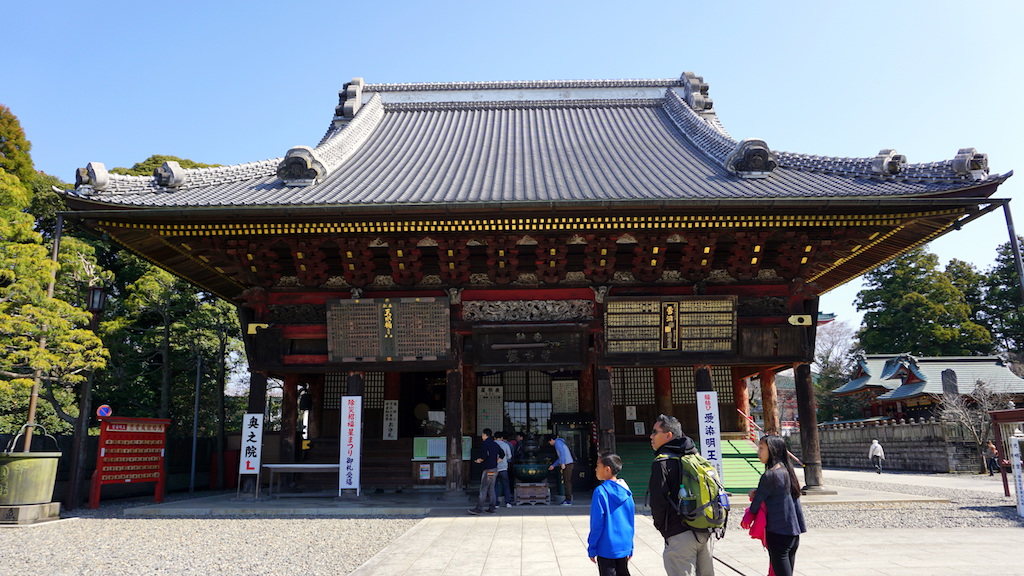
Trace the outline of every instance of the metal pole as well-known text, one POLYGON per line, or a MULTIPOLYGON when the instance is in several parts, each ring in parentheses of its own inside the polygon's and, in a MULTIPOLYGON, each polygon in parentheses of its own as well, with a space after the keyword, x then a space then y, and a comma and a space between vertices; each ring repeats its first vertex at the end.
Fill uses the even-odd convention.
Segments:
POLYGON ((1003 205, 1004 214, 1007 224, 1014 261, 1016 271, 1018 275, 1018 282, 1021 293, 1021 302, 1024 303, 1024 264, 1022 264, 1021 252, 1017 235, 1016 235, 1012 218, 1009 206, 1009 199, 1003 205))
POLYGON ((197 362, 195 386, 194 416, 193 427, 192 450, 190 476, 189 492, 195 492, 195 478, 197 454, 196 455, 197 447, 198 423, 199 414, 200 392, 202 357, 197 349, 197 362))

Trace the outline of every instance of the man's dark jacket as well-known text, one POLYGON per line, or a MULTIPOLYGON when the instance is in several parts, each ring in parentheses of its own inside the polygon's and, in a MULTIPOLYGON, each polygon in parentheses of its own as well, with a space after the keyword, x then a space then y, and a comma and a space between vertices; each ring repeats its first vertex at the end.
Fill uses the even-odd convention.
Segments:
POLYGON ((499 458, 504 459, 506 456, 500 446, 494 441, 493 437, 488 437, 482 444, 481 450, 482 466, 484 470, 497 468, 497 461, 499 458))
POLYGON ((682 519, 677 512, 675 506, 681 481, 680 459, 683 455, 697 453, 697 449, 692 439, 684 435, 680 438, 674 438, 659 448, 655 453, 648 490, 653 521, 655 526, 665 539, 691 529, 682 519))

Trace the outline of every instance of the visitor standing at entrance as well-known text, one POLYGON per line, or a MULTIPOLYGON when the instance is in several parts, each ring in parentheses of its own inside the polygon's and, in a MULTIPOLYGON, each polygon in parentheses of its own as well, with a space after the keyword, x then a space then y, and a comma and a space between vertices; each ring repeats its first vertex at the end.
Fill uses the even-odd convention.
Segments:
POLYGON ((625 481, 616 477, 622 468, 621 458, 615 454, 604 454, 599 456, 595 469, 596 476, 601 482, 593 491, 590 515, 590 530, 588 538, 588 556, 599 567, 599 576, 630 576, 628 561, 633 554, 633 543, 635 528, 635 507, 632 493, 625 481))
POLYGON ((495 485, 497 474, 498 459, 504 457, 504 453, 492 437, 492 430, 486 427, 481 434, 483 442, 481 448, 481 457, 476 459, 475 462, 484 466, 481 474, 480 487, 477 506, 469 510, 470 514, 478 515, 483 511, 490 513, 496 512, 493 504, 495 496, 495 485))
POLYGON ((557 458, 549 467, 549 471, 553 470, 558 465, 561 469, 561 476, 563 484, 565 498, 561 505, 571 505, 572 501, 572 473, 574 466, 574 460, 569 448, 563 439, 549 434, 546 438, 547 443, 555 448, 557 458))
POLYGON ((799 546, 800 534, 807 531, 800 501, 800 486, 785 441, 780 435, 765 435, 758 443, 758 458, 766 467, 759 481, 757 489, 750 492, 750 510, 756 514, 760 513, 762 502, 765 506, 765 546, 768 550, 771 568, 775 576, 790 576, 794 574, 795 555, 799 546))
POLYGON ((678 512, 678 494, 681 483, 681 459, 683 455, 698 453, 693 440, 684 435, 678 419, 662 414, 653 425, 650 437, 651 446, 655 453, 648 490, 652 520, 666 542, 662 559, 668 576, 714 576, 713 555, 713 540, 711 531, 694 529, 686 524, 678 512))
POLYGON ((498 493, 501 492, 504 498, 506 507, 512 507, 513 503, 513 498, 509 476, 509 465, 512 459, 513 452, 511 447, 505 438, 505 433, 499 431, 494 434, 495 441, 504 453, 504 457, 498 459, 495 496, 492 506, 498 506, 498 493))
POLYGON ((884 450, 877 439, 873 439, 868 454, 869 458, 877 473, 881 474, 881 463, 885 458, 884 450))
POLYGON ((995 472, 999 471, 998 457, 999 453, 994 444, 991 441, 987 443, 985 454, 986 467, 991 477, 995 472))

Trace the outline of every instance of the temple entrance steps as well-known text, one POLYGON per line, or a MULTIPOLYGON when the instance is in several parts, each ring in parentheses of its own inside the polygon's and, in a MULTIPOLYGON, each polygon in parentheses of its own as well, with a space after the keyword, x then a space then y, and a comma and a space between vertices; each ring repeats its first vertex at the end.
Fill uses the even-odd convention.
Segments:
POLYGON ((618 476, 625 481, 633 492, 635 501, 642 502, 649 483, 653 454, 649 441, 624 440, 617 437, 616 442, 616 450, 623 462, 623 469, 618 476))
MULTIPOLYGON (((758 459, 756 445, 748 440, 722 440, 724 482, 727 490, 734 495, 746 495, 750 490, 755 488, 763 471, 763 466, 758 459)), ((626 481, 638 502, 642 502, 649 482, 653 453, 648 441, 629 441, 617 439, 616 445, 617 453, 623 461, 623 469, 619 476, 626 481)))
MULTIPOLYGON (((756 488, 764 467, 757 457, 757 445, 747 439, 740 440, 722 440, 722 458, 724 483, 728 491, 734 495, 745 495, 751 490, 756 488)), ((745 506, 746 498, 734 504, 738 506, 741 502, 745 506)))

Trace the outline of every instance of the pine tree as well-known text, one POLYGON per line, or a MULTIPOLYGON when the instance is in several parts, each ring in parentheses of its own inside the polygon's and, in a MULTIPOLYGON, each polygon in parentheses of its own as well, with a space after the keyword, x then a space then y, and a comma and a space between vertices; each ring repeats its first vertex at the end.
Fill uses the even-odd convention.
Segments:
MULTIPOLYGON (((972 310, 963 291, 958 288, 949 272, 939 270, 937 257, 922 247, 908 252, 868 273, 864 277, 866 288, 858 293, 856 304, 859 311, 864 311, 863 328, 858 339, 865 353, 908 353, 924 356, 949 356, 987 354, 992 352, 992 336, 986 328, 972 319, 972 310)), ((963 267, 954 267, 957 274, 963 274, 963 267)))

